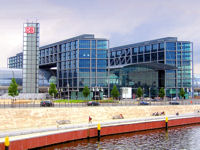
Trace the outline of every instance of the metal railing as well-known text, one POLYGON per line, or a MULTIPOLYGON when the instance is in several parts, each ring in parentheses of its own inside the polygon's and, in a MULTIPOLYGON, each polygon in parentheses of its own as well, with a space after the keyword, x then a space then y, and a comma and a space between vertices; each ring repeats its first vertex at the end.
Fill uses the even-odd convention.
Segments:
MULTIPOLYGON (((146 101, 145 100, 146 104, 139 103, 142 101, 131 100, 127 101, 128 100, 123 100, 113 103, 101 103, 101 100, 97 100, 99 101, 95 101, 100 105, 96 106, 88 106, 88 104, 87 102, 75 103, 61 102, 63 103, 54 103, 51 107, 55 108, 72 107, 88 107, 111 106, 156 106, 167 105, 171 105, 169 102, 171 101, 158 101, 154 102, 150 101, 146 101)), ((0 100, 0 109, 5 108, 39 108, 37 107, 45 108, 49 106, 41 106, 40 103, 30 102, 31 103, 15 102, 5 102, 7 101, 1 102, 0 100)), ((179 104, 177 105, 200 105, 200 100, 184 100, 186 101, 178 100, 179 104)))

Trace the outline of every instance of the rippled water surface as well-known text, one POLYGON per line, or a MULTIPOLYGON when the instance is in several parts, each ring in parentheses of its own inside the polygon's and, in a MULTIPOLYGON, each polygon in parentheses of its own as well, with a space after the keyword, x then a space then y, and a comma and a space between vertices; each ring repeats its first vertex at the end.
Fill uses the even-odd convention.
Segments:
POLYGON ((94 138, 75 141, 51 146, 42 148, 39 150, 101 150, 108 150, 106 149, 113 150, 165 150, 169 150, 167 149, 174 150, 186 150, 200 150, 200 125, 193 125, 191 126, 186 126, 170 128, 167 133, 164 129, 146 131, 121 134, 109 136, 105 136, 101 138, 100 142, 97 141, 97 138, 94 138))

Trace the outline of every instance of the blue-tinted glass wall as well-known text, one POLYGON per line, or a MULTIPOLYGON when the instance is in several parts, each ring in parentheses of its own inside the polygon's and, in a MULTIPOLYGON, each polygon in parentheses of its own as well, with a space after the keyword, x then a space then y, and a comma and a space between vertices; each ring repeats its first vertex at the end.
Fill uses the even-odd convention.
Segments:
POLYGON ((78 86, 80 87, 84 87, 84 85, 86 85, 90 87, 96 87, 94 86, 103 87, 108 87, 107 79, 108 73, 108 67, 107 69, 108 63, 108 41, 106 40, 94 40, 90 39, 92 40, 79 40, 79 79, 78 86))
POLYGON ((184 88, 187 92, 192 90, 192 52, 193 54, 192 43, 190 42, 184 42, 178 41, 176 42, 166 42, 166 64, 172 65, 177 67, 177 69, 175 70, 170 70, 166 71, 166 86, 169 90, 168 89, 167 94, 175 94, 176 91, 175 88, 177 89, 184 88))
MULTIPOLYGON (((192 77, 192 42, 185 42, 177 41, 177 38, 171 38, 165 38, 149 41, 117 47, 115 48, 111 48, 110 52, 110 68, 113 68, 111 72, 120 67, 123 73, 124 68, 131 65, 133 70, 135 65, 149 64, 156 63, 159 65, 160 63, 166 65, 174 66, 175 69, 168 70, 163 68, 163 71, 158 71, 159 88, 164 86, 168 95, 176 95, 179 91, 181 87, 188 91, 191 91, 192 77)), ((124 79, 128 78, 127 75, 127 71, 118 76, 124 79)), ((123 82, 118 82, 122 86, 123 82)), ((128 83, 124 84, 129 87, 128 83)), ((129 85, 133 87, 135 85, 129 85)), ((135 78, 137 76, 135 73, 135 78)), ((148 75, 148 71, 146 74, 148 75)), ((111 75, 112 77, 112 72, 111 75)), ((145 80, 140 80, 143 81, 145 80)))
POLYGON ((71 39, 48 45, 40 48, 40 67, 45 68, 53 67, 57 67, 57 87, 64 91, 68 89, 68 83, 71 91, 78 91, 85 86, 92 87, 96 86, 101 87, 108 88, 108 79, 107 81, 108 69, 107 67, 108 63, 108 40, 102 39, 97 39, 92 36, 86 37, 85 35, 79 36, 71 39))
POLYGON ((162 43, 149 44, 145 45, 143 44, 131 46, 125 46, 121 48, 117 48, 111 49, 110 60, 110 66, 124 65, 131 64, 146 63, 153 62, 164 63, 164 42, 160 42, 162 43))
POLYGON ((16 68, 21 69, 23 66, 23 53, 20 53, 16 54, 16 56, 10 57, 8 59, 8 68, 16 68))

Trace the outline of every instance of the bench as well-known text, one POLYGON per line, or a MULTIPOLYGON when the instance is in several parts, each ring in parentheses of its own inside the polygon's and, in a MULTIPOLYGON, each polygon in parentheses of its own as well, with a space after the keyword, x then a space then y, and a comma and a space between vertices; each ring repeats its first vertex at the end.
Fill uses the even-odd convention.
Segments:
POLYGON ((117 115, 116 115, 111 118, 113 119, 124 119, 123 115, 121 114, 117 115))
POLYGON ((59 127, 59 125, 71 124, 69 123, 71 123, 70 120, 57 120, 56 123, 57 123, 57 127, 59 127))

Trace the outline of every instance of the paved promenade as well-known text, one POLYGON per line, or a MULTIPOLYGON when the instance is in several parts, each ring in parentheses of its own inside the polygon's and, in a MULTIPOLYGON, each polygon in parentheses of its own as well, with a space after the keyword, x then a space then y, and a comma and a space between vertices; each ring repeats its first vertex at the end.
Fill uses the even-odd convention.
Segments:
POLYGON ((95 107, 78 107, 56 108, 19 108, 11 109, 13 108, 4 109, 0 109, 0 133, 9 131, 13 131, 27 129, 36 129, 48 127, 57 127, 56 121, 63 120, 68 120, 72 123, 69 125, 72 125, 88 123, 89 116, 91 116, 93 122, 102 122, 113 121, 112 117, 121 114, 123 115, 125 119, 149 118, 155 117, 151 115, 156 112, 162 112, 164 111, 166 115, 175 115, 178 111, 180 115, 183 114, 192 113, 196 112, 200 110, 200 105, 178 105, 174 106, 168 105, 163 106, 125 106, 109 107, 105 106, 103 107, 99 106, 95 107))

